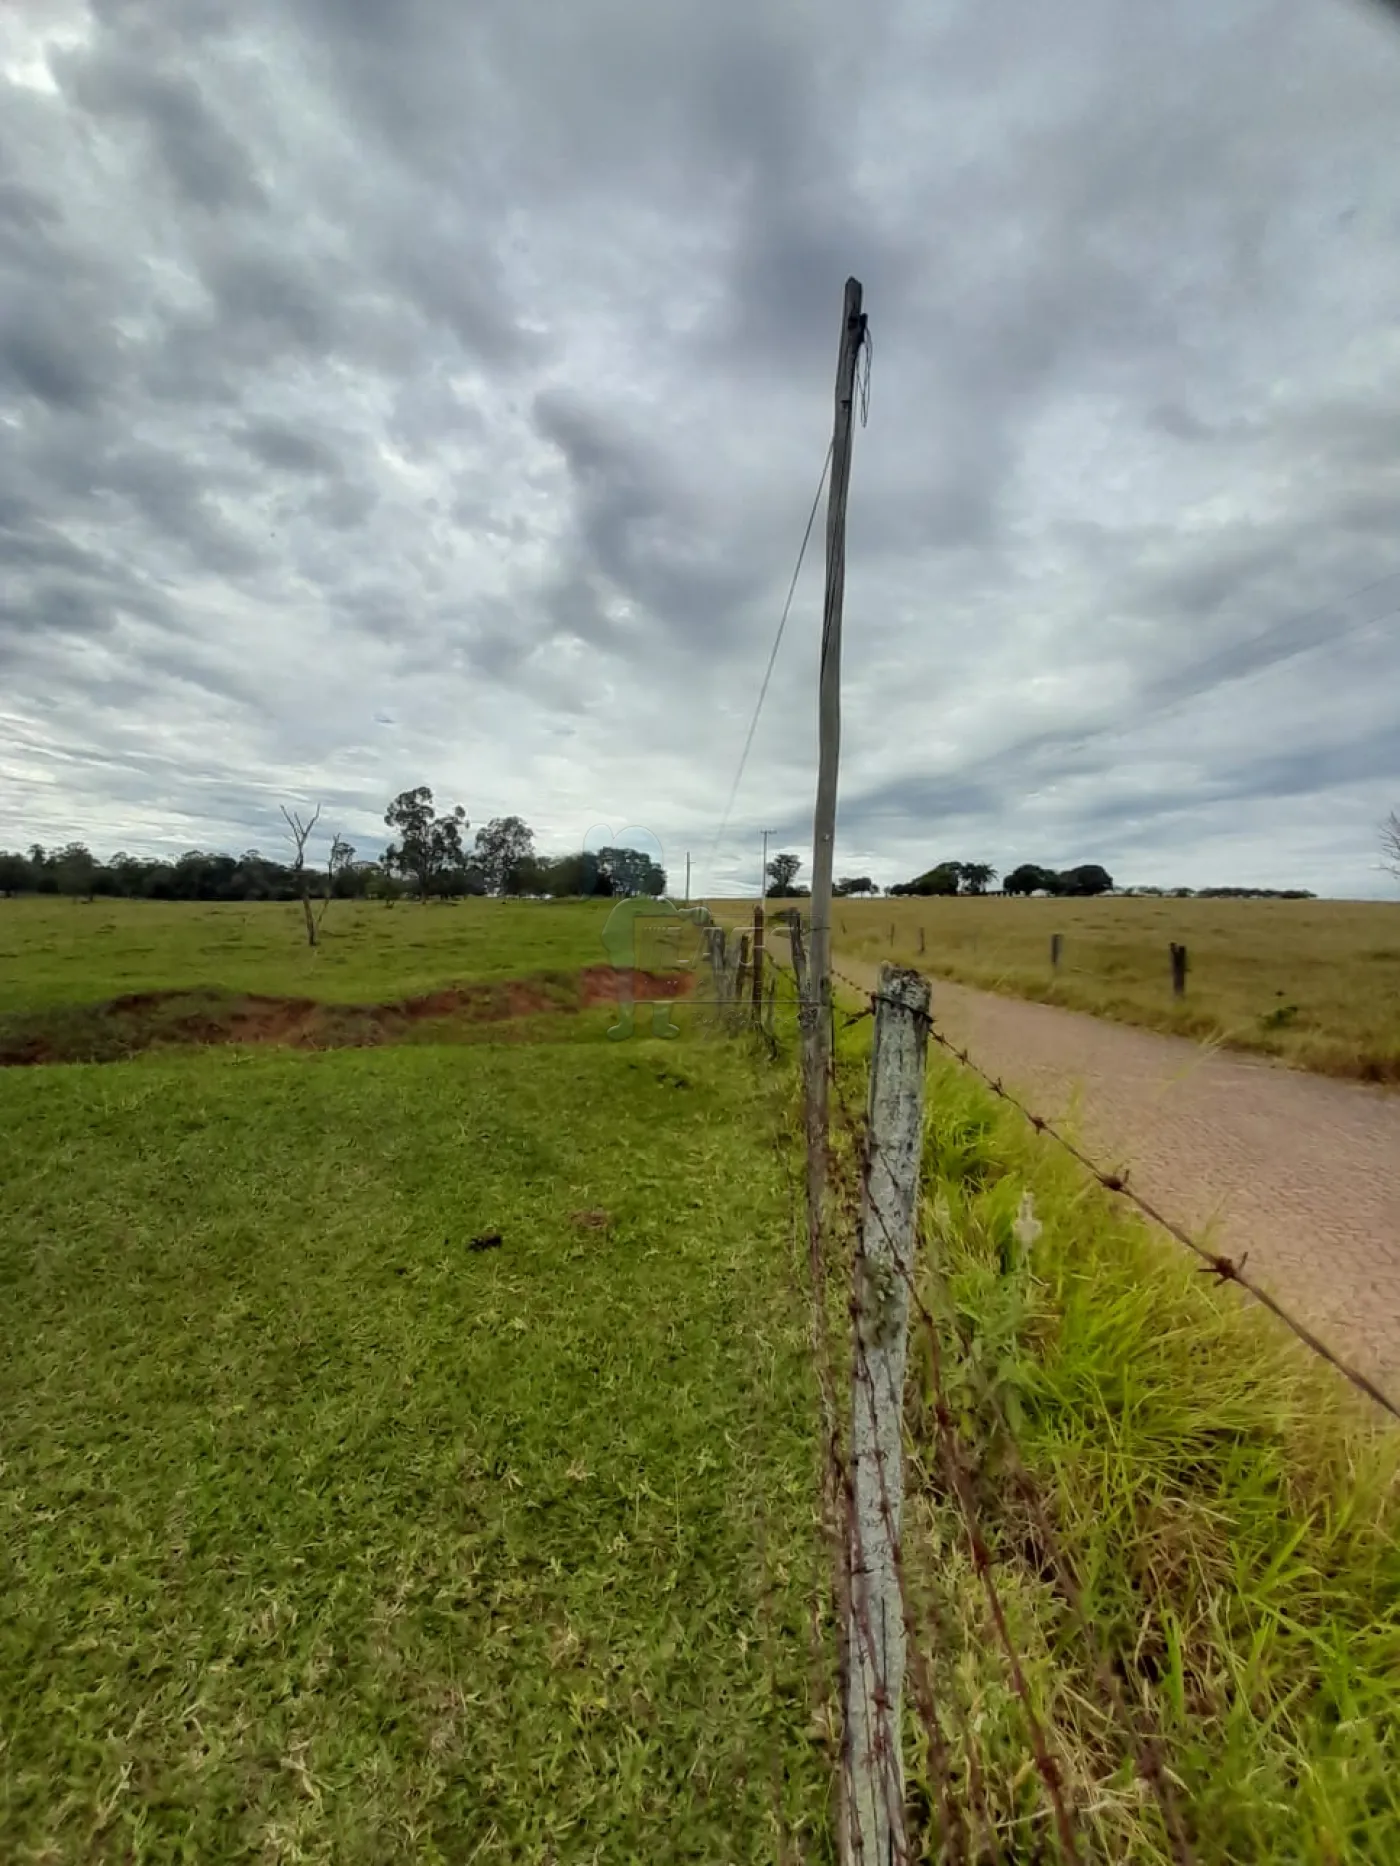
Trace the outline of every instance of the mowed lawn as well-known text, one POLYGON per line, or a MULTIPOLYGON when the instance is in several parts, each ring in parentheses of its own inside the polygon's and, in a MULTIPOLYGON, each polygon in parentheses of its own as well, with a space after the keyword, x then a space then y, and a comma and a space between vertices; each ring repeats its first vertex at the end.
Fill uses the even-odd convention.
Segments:
MULTIPOLYGON (((830 1763, 814 1733, 823 1661, 811 1627, 820 1560, 813 1522, 816 1408, 806 1369, 804 1305, 793 1293, 788 1187, 775 1146, 776 1092, 742 1047, 687 1030, 677 1042, 606 1042, 607 1011, 569 1018, 568 1040, 334 1051, 164 1050, 129 1062, 0 1070, 0 1591, 0 1857, 18 1862, 773 1860, 785 1826, 811 1857, 826 1857, 830 1763)), ((42 911, 88 924, 111 958, 74 939, 34 962, 30 1001, 195 982, 298 992, 295 911, 61 904, 42 911)), ((361 910, 370 943, 354 951, 352 913, 331 914, 314 978, 338 971, 333 996, 385 997, 496 967, 594 963, 593 909, 500 908, 361 910)), ((26 917, 0 902, 0 941, 13 952, 26 917)))
POLYGON ((1277 1057, 1317 1072, 1381 1082, 1400 1082, 1400 902, 1207 900, 1142 897, 1076 900, 969 898, 837 902, 835 950, 869 960, 891 958, 966 984, 1277 1057), (1189 971, 1184 999, 1173 997, 1169 948, 1173 942, 1187 946, 1189 971), (1050 942, 1056 932, 1063 940, 1059 969, 1051 965, 1050 942))

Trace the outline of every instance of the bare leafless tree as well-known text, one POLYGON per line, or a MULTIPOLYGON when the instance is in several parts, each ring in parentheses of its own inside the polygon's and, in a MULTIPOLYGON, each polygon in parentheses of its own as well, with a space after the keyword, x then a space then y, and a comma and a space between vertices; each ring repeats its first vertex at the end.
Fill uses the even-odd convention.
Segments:
POLYGON ((1396 879, 1400 881, 1400 812, 1392 810, 1381 826, 1381 841, 1383 865, 1396 879))
POLYGON ((309 879, 305 863, 306 846, 322 812, 319 803, 309 820, 303 821, 299 813, 289 811, 284 804, 280 809, 288 825, 288 833, 294 849, 294 858, 290 866, 297 880, 309 945, 314 948, 318 940, 317 924, 311 905, 309 879))

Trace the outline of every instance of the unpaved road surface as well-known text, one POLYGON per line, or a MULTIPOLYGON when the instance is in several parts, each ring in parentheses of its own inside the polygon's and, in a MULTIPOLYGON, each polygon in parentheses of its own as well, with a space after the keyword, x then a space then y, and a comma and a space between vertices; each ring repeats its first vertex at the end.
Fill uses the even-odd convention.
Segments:
MULTIPOLYGON (((1069 1117, 1081 1146, 1108 1171, 1129 1165, 1133 1187, 1204 1243, 1236 1258, 1247 1249, 1251 1274, 1336 1351, 1352 1361, 1394 1398, 1400 1398, 1400 1094, 1306 1074, 1260 1058, 1204 1049, 1187 1041, 1036 1003, 1002 997, 932 978, 936 1026, 1038 1114, 1058 1123, 1069 1117)), ((837 955, 836 966, 862 987, 873 988, 878 968, 837 955)))

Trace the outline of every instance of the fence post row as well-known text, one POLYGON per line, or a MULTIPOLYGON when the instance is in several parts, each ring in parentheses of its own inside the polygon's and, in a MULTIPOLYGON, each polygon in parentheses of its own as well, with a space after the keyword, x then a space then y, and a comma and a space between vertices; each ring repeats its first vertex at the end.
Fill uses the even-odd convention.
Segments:
POLYGON ((919 973, 885 963, 880 969, 869 1090, 866 1159, 853 1297, 851 1592, 846 1648, 850 1655, 844 1734, 850 1785, 842 1859, 851 1866, 902 1866, 909 1858, 904 1819, 904 1778, 900 1726, 905 1654, 905 1629, 897 1553, 902 1507, 902 1416, 917 1201, 921 1167, 930 985, 919 973))

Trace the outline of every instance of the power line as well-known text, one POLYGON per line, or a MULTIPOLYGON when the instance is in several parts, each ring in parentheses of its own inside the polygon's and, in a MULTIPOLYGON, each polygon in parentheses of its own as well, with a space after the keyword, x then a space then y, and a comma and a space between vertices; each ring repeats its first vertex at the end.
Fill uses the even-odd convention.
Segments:
MULTIPOLYGON (((1331 647, 1400 612, 1396 605, 1359 616, 1324 636, 1294 640, 1295 633, 1309 623, 1342 611, 1346 606, 1400 578, 1400 571, 1392 571, 1366 584, 1230 642, 1168 678, 1197 680, 1218 670, 1221 685, 1257 678, 1287 661, 1331 647), (1272 657, 1252 666, 1232 667, 1231 662, 1242 653, 1258 648, 1278 648, 1272 657)), ((1201 687, 1160 702, 1137 717, 1153 717, 1200 697, 1201 687)))
POLYGON ((807 548, 831 464, 834 445, 834 440, 828 448, 774 640, 741 756, 721 822, 710 849, 707 867, 712 868, 720 844, 727 829, 738 790, 743 777, 791 608, 807 548))

